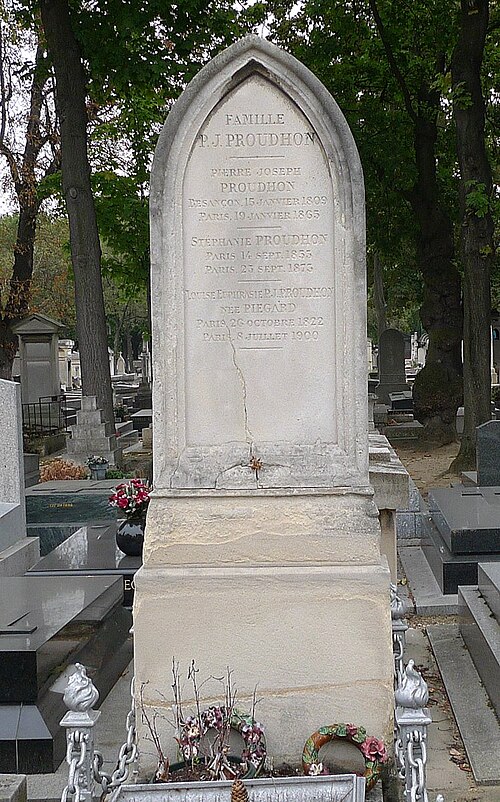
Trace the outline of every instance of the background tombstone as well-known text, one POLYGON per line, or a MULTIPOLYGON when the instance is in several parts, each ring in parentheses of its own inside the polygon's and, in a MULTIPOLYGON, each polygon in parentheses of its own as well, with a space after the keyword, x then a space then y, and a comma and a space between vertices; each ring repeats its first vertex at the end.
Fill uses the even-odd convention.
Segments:
POLYGON ((477 486, 500 486, 500 420, 490 420, 476 428, 476 435, 477 439, 476 448, 477 480, 477 486))
MULTIPOLYGON (((304 741, 317 727, 332 721, 356 721, 374 734, 391 739, 392 697, 392 659, 388 569, 380 554, 380 528, 369 482, 366 368, 366 314, 363 176, 354 140, 337 105, 316 78, 295 59, 253 35, 232 46, 199 72, 171 111, 158 142, 152 173, 151 208, 153 331, 154 492, 149 508, 142 568, 135 577, 134 625, 136 685, 146 709, 169 710, 170 657, 175 656, 184 671, 194 658, 202 676, 220 676, 229 665, 239 691, 238 706, 251 708, 253 689, 258 685, 258 718, 265 723, 269 751, 277 761, 299 761, 304 741)), ((174 753, 172 731, 158 718, 164 751, 174 753)), ((220 693, 220 685, 204 685, 201 700, 220 693)), ((146 748, 141 771, 146 772, 146 748)))
POLYGON ((13 331, 19 336, 20 371, 22 403, 37 403, 41 397, 51 397, 60 395, 58 336, 62 328, 62 324, 42 314, 34 313, 25 318, 13 327, 13 331))
POLYGON ((38 538, 28 538, 26 527, 22 428, 20 384, 0 379, 0 408, 2 412, 3 427, 2 436, 2 447, 0 451, 0 576, 21 575, 35 562, 39 555, 38 538))
POLYGON ((375 389, 380 402, 390 405, 390 401, 389 394, 403 392, 408 390, 405 375, 405 339, 403 334, 397 329, 387 329, 380 335, 378 364, 379 366, 379 386, 375 389))

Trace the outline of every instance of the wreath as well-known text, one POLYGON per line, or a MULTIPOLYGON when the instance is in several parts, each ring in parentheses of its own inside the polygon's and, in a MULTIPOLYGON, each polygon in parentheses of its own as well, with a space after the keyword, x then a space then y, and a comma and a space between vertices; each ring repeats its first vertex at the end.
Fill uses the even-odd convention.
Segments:
POLYGON ((233 708, 229 713, 224 706, 210 706, 198 716, 191 716, 185 719, 182 725, 178 742, 184 758, 188 760, 200 758, 200 742, 206 733, 211 729, 221 734, 227 725, 242 736, 244 745, 240 758, 245 778, 250 779, 258 775, 264 764, 267 755, 264 731, 261 724, 256 721, 252 715, 233 708))
POLYGON ((367 736, 366 729, 350 724, 336 724, 322 727, 310 736, 304 746, 302 757, 302 764, 305 775, 315 775, 327 773, 319 759, 319 751, 324 744, 336 740, 345 740, 357 747, 364 757, 365 763, 365 770, 364 774, 367 792, 373 788, 381 773, 383 765, 388 761, 387 751, 383 741, 371 736, 367 736))

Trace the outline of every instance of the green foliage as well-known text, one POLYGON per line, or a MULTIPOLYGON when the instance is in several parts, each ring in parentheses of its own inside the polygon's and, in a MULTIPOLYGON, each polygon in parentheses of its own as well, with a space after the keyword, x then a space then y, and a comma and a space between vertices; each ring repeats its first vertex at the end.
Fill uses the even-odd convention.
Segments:
POLYGON ((466 210, 479 218, 485 217, 488 213, 490 209, 490 201, 485 184, 474 180, 465 182, 466 194, 465 200, 466 210))
MULTIPOLYGON (((38 311, 62 322, 65 328, 65 335, 69 337, 73 335, 75 324, 74 292, 71 263, 68 244, 69 236, 67 219, 40 214, 38 218, 34 252, 33 273, 31 288, 30 312, 38 311)), ((8 290, 12 273, 13 255, 18 219, 17 215, 7 215, 0 218, 0 287, 4 298, 8 290)))
POLYGON ((100 171, 93 174, 92 179, 96 210, 100 234, 106 245, 102 258, 102 267, 127 296, 135 296, 137 292, 143 290, 147 287, 149 275, 149 228, 147 199, 139 194, 136 181, 130 176, 121 176, 111 172, 100 171))

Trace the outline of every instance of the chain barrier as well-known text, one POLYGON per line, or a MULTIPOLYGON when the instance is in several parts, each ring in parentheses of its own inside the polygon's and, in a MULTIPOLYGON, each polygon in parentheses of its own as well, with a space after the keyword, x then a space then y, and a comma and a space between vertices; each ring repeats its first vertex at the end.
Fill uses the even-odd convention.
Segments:
POLYGON ((63 790, 61 798, 61 802, 80 802, 81 796, 80 771, 85 762, 87 755, 87 738, 85 733, 75 730, 68 734, 66 756, 66 761, 69 767, 68 776, 68 782, 63 790))
POLYGON ((428 794, 425 786, 426 784, 425 770, 427 758, 425 734, 415 729, 408 738, 407 751, 408 765, 410 769, 411 776, 410 783, 410 802, 428 802, 428 794))
MULTIPOLYGON (((394 745, 395 759, 398 776, 404 783, 404 802, 429 802, 426 786, 427 740, 427 728, 432 721, 426 707, 429 697, 427 685, 421 675, 414 667, 414 661, 410 660, 405 669, 404 664, 404 650, 408 626, 403 617, 406 611, 404 602, 397 594, 397 587, 391 584, 391 608, 395 695, 394 745)), ((435 802, 445 802, 440 793, 435 802)))
POLYGON ((134 700, 134 677, 131 683, 131 707, 127 715, 126 722, 126 729, 127 735, 126 740, 120 748, 117 763, 115 769, 111 774, 100 770, 103 763, 102 754, 96 750, 94 752, 93 765, 93 774, 95 781, 101 785, 102 789, 101 801, 112 790, 121 785, 127 780, 129 773, 129 767, 137 758, 138 753, 136 739, 136 724, 134 700))
POLYGON ((128 779, 130 764, 137 760, 136 725, 134 702, 134 679, 131 683, 131 706, 126 719, 126 740, 120 748, 116 766, 112 774, 102 771, 103 759, 102 754, 94 748, 94 727, 102 713, 92 709, 99 696, 83 665, 76 664, 76 672, 70 676, 64 695, 64 701, 69 709, 60 723, 67 731, 67 742, 66 761, 68 765, 68 781, 62 793, 61 802, 92 802, 95 795, 95 784, 99 783, 102 788, 101 800, 104 800, 108 793, 121 785, 128 779))

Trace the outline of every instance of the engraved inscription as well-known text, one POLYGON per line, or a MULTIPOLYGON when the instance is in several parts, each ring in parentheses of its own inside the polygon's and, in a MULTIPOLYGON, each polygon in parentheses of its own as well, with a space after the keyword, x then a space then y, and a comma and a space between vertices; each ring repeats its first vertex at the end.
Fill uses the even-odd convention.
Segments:
POLYGON ((312 424, 307 417, 319 394, 334 396, 334 304, 335 300, 332 184, 328 164, 318 135, 307 118, 284 93, 260 76, 252 76, 235 89, 208 117, 195 140, 185 174, 183 200, 185 346, 187 359, 186 390, 189 397, 201 393, 210 398, 214 378, 224 383, 225 397, 220 403, 221 421, 209 423, 193 402, 187 405, 188 442, 198 445, 239 440, 293 440, 297 442, 336 441, 335 423, 325 405, 312 424), (296 405, 289 421, 284 421, 274 400, 285 395, 296 405), (250 111, 257 97, 263 112, 250 111), (292 388, 300 376, 301 392, 292 388), (264 402, 271 405, 261 414, 264 402))

